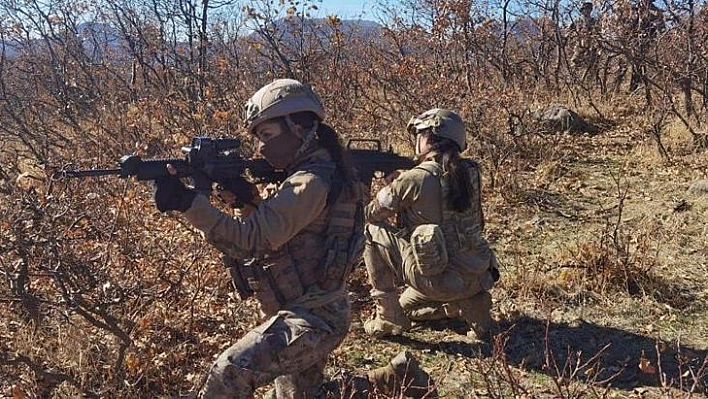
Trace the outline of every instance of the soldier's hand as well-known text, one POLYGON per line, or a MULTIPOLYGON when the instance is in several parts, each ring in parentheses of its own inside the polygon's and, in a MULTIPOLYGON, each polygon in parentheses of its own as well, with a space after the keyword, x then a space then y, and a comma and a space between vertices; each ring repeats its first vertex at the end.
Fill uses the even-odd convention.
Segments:
POLYGON ((196 191, 186 187, 182 181, 176 175, 176 169, 171 165, 167 165, 169 176, 162 177, 155 180, 154 185, 154 201, 157 208, 160 212, 175 211, 185 212, 190 208, 196 196, 196 191))
POLYGON ((217 195, 220 199, 233 208, 241 208, 246 204, 256 206, 256 199, 260 199, 257 187, 253 184, 240 177, 223 183, 217 188, 217 195))
POLYGON ((217 187, 215 190, 214 194, 223 202, 233 208, 235 208, 237 203, 237 199, 235 195, 229 191, 225 190, 221 187, 217 187))

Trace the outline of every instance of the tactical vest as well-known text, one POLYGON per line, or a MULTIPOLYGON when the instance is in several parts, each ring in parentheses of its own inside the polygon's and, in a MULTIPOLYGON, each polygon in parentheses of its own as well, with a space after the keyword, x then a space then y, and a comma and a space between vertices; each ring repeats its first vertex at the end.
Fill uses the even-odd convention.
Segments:
POLYGON ((278 250, 250 260, 237 268, 231 268, 235 285, 241 297, 253 295, 258 299, 265 314, 270 316, 280 310, 299 306, 309 308, 315 308, 342 297, 347 276, 354 264, 361 256, 364 247, 363 222, 363 212, 365 189, 361 183, 353 182, 343 185, 333 164, 325 163, 308 166, 307 171, 316 175, 330 186, 326 208, 317 218, 278 250))
POLYGON ((468 209, 462 212, 458 212, 451 209, 448 204, 450 185, 448 178, 443 174, 442 166, 437 163, 427 162, 415 167, 425 171, 438 178, 441 186, 441 205, 442 220, 437 224, 416 226, 411 233, 411 241, 418 266, 419 272, 424 275, 434 275, 440 273, 448 266, 459 268, 473 268, 475 273, 485 271, 489 265, 489 258, 485 267, 482 262, 483 270, 477 270, 481 267, 476 260, 470 258, 469 253, 490 252, 488 244, 481 234, 484 227, 484 220, 481 202, 481 177, 478 164, 468 159, 463 159, 461 165, 468 174, 470 183, 469 190, 471 205, 468 209))

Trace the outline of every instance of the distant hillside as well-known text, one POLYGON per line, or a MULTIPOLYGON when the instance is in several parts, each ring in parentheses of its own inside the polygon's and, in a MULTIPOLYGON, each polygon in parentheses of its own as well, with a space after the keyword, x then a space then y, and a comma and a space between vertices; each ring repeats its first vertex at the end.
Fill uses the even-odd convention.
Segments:
MULTIPOLYGON (((335 27, 325 18, 313 18, 302 20, 294 18, 283 18, 276 21, 276 37, 280 36, 284 40, 293 39, 303 33, 305 37, 312 35, 320 39, 326 40, 337 28, 347 37, 355 36, 364 39, 373 39, 379 37, 381 32, 381 25, 375 21, 358 19, 348 20, 340 20, 340 24, 335 27)), ((259 37, 258 33, 254 32, 247 35, 251 39, 255 39, 259 37)))
MULTIPOLYGON (((380 36, 381 25, 374 21, 357 19, 353 20, 341 20, 335 28, 326 18, 317 18, 302 20, 284 18, 276 21, 276 39, 294 43, 297 38, 298 42, 301 36, 317 38, 320 43, 325 43, 336 28, 347 38, 357 37, 365 41, 374 40, 380 36)), ((85 22, 78 25, 76 29, 76 36, 88 57, 95 62, 120 61, 130 52, 130 41, 120 29, 108 23, 98 22, 85 22)), ((36 39, 26 42, 20 39, 16 40, 0 40, 0 53, 7 58, 14 58, 28 48, 40 49, 48 46, 44 40, 36 39)), ((256 32, 251 32, 246 38, 254 40, 261 40, 256 32)), ((186 46, 186 43, 177 43, 177 47, 186 46)))

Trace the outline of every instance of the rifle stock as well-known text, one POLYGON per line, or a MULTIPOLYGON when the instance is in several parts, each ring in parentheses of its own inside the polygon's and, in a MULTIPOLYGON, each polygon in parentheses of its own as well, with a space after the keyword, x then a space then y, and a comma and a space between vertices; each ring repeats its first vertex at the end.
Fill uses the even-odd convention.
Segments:
POLYGON ((373 178, 380 172, 384 177, 399 169, 411 169, 417 164, 413 159, 397 154, 390 148, 384 152, 379 139, 352 139, 347 143, 347 148, 354 167, 356 168, 361 181, 370 186, 373 178), (374 149, 354 148, 353 145, 364 143, 374 147, 374 149))

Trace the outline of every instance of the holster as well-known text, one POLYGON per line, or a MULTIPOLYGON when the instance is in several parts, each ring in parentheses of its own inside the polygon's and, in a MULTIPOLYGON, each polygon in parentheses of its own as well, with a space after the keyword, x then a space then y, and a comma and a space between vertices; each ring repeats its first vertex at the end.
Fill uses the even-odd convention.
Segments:
POLYGON ((225 266, 228 270, 231 277, 232 284, 242 300, 250 297, 255 293, 250 287, 245 276, 243 274, 242 265, 235 259, 227 255, 223 255, 223 261, 225 266))

